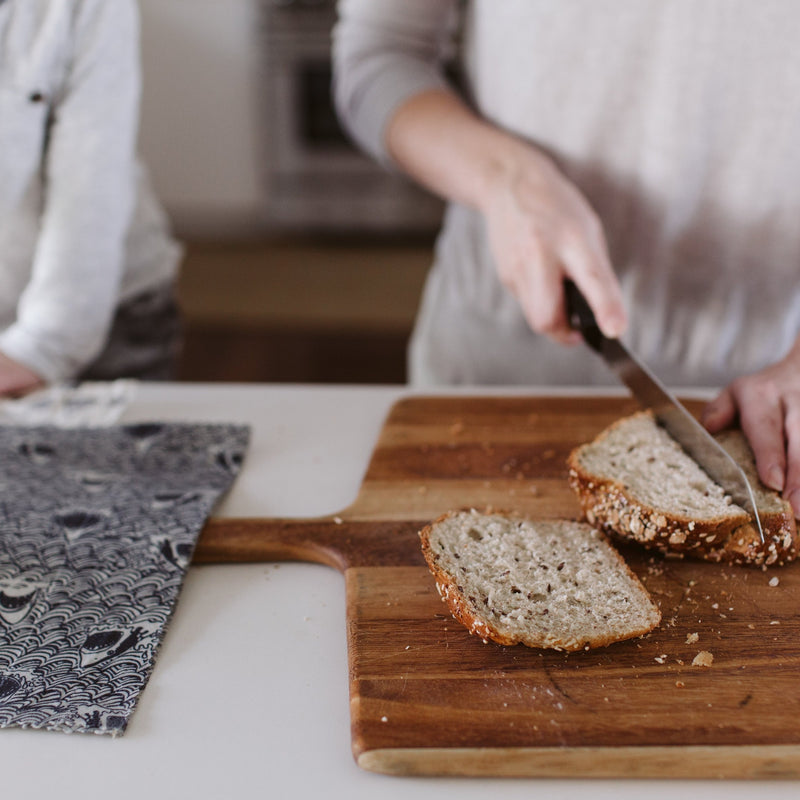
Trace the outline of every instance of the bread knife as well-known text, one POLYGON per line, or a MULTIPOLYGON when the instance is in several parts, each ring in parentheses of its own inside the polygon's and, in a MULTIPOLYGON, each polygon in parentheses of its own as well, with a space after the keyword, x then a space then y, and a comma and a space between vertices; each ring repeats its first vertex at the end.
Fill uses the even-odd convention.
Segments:
POLYGON ((570 325, 581 333, 586 344, 603 358, 606 364, 629 389, 640 405, 652 411, 657 421, 731 498, 751 516, 763 544, 765 539, 752 488, 743 470, 694 417, 619 340, 606 337, 602 332, 588 303, 572 280, 566 280, 564 285, 567 312, 570 325))

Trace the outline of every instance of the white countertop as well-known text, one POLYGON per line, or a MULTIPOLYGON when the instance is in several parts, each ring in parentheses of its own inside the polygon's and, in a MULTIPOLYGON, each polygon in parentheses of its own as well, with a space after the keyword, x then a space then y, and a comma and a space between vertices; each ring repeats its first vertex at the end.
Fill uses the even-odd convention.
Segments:
MULTIPOLYGON (((0 769, 4 792, 15 798, 164 798, 386 798, 484 798, 501 793, 504 800, 529 797, 658 800, 683 796, 734 799, 797 797, 797 782, 743 782, 563 780, 413 779, 369 774, 355 766, 350 750, 344 587, 340 573, 321 565, 279 564, 192 566, 153 673, 124 738, 9 729, 0 731, 0 769)), ((334 513, 348 505, 355 497, 381 424, 392 402, 407 391, 403 388, 157 384, 141 386, 124 420, 226 421, 251 423, 254 434, 242 474, 216 514, 228 516, 311 516, 334 513), (314 485, 313 496, 300 488, 314 485)))

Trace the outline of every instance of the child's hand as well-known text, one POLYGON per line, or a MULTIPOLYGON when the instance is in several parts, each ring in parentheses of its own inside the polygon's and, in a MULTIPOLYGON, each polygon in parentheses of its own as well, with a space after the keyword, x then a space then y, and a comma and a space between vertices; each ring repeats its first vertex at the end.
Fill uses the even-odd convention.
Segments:
POLYGON ((21 396, 42 387, 44 383, 43 379, 29 368, 0 352, 0 396, 21 396))

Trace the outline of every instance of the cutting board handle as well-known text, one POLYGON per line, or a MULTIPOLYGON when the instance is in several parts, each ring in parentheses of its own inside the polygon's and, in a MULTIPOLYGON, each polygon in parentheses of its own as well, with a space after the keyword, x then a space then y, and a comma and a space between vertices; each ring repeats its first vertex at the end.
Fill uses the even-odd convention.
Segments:
POLYGON ((213 518, 208 521, 200 535, 193 559, 194 563, 233 563, 287 561, 313 562, 331 566, 343 572, 352 567, 409 565, 409 552, 418 553, 417 564, 424 565, 417 533, 425 525, 423 521, 398 521, 352 520, 337 516, 305 519, 301 518, 267 519, 249 518, 213 518))

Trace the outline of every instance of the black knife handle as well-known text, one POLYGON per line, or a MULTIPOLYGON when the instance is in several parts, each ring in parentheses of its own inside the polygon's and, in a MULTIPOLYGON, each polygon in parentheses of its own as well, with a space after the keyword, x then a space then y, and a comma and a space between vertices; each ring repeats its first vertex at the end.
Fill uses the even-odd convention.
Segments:
POLYGON ((581 333, 585 341, 590 347, 599 352, 605 337, 598 326, 594 313, 583 295, 573 281, 565 278, 564 289, 567 316, 570 326, 581 333))

